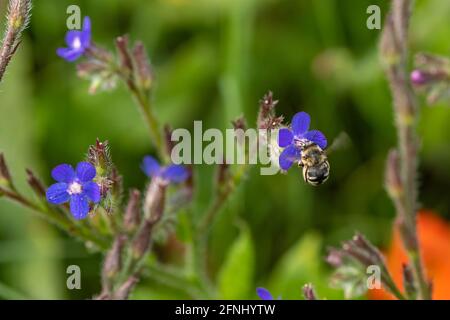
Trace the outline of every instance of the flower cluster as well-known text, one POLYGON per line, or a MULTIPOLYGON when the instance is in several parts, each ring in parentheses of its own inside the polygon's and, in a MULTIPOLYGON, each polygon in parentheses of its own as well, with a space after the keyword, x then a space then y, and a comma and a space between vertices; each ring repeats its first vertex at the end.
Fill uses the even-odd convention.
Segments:
POLYGON ((322 149, 325 149, 327 145, 327 140, 323 133, 317 130, 309 130, 310 124, 310 116, 305 112, 300 112, 295 114, 292 120, 291 129, 287 128, 279 129, 278 142, 279 147, 285 148, 279 158, 279 165, 281 169, 286 171, 291 167, 293 163, 298 162, 301 158, 302 147, 311 142, 314 143, 322 149))
MULTIPOLYGON (((70 202, 70 210, 75 219, 82 219, 86 217, 90 210, 89 201, 97 205, 102 198, 101 187, 95 180, 97 175, 96 168, 90 162, 80 162, 74 171, 73 166, 66 164, 59 165, 52 170, 52 178, 58 182, 49 187, 46 192, 46 197, 49 203, 59 205, 70 202)), ((142 169, 147 176, 158 180, 159 183, 165 185, 184 182, 189 176, 189 172, 184 166, 172 164, 167 166, 161 166, 156 159, 150 156, 145 156, 142 165, 142 169)))

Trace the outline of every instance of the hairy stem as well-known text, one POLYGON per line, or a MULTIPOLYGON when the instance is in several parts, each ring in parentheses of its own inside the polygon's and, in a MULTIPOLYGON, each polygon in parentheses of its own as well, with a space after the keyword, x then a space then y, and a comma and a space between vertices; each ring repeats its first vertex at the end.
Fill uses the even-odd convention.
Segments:
POLYGON ((410 259, 415 280, 418 285, 418 297, 422 299, 431 299, 430 287, 424 273, 417 236, 416 224, 417 192, 418 137, 416 131, 416 126, 419 113, 415 96, 409 82, 407 62, 408 58, 408 28, 413 0, 394 0, 390 12, 387 17, 380 45, 381 56, 385 65, 385 70, 390 86, 394 101, 394 111, 398 136, 399 170, 401 192, 397 193, 393 198, 397 212, 397 222, 400 228, 403 242, 410 259))
POLYGON ((5 33, 0 48, 0 82, 2 81, 5 71, 13 56, 16 52, 21 40, 20 39, 23 30, 27 27, 31 13, 30 12, 32 4, 31 5, 31 0, 9 0, 6 28, 5 33))

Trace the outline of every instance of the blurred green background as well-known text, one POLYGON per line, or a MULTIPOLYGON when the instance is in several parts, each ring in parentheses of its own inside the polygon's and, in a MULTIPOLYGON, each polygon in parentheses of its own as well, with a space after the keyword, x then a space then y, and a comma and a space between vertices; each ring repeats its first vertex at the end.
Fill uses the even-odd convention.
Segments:
MULTIPOLYGON (((389 1, 361 0, 108 0, 85 1, 65 0, 35 0, 31 24, 0 88, 0 151, 5 153, 18 186, 26 191, 24 168, 33 168, 47 183, 51 182, 50 169, 62 162, 74 164, 83 159, 89 145, 97 138, 110 141, 113 158, 124 177, 125 187, 143 187, 147 181, 138 167, 143 155, 153 153, 144 123, 125 89, 121 85, 116 91, 94 95, 87 94, 88 83, 77 78, 74 66, 57 57, 54 51, 64 43, 67 6, 77 3, 92 20, 94 42, 112 49, 114 37, 126 33, 134 40, 141 39, 145 44, 155 68, 157 83, 154 92, 154 102, 158 118, 177 127, 192 128, 194 120, 204 120, 204 127, 228 128, 231 120, 244 113, 252 126, 258 110, 258 101, 269 88, 280 101, 278 111, 289 119, 301 109, 312 116, 312 127, 322 130, 330 141, 344 131, 351 139, 350 146, 331 155, 332 178, 324 185, 314 189, 303 182, 299 171, 291 170, 288 175, 260 176, 258 167, 253 168, 248 178, 223 211, 213 229, 211 244, 211 270, 215 274, 225 260, 228 250, 239 234, 239 221, 245 221, 250 232, 243 235, 254 249, 253 286, 265 286, 284 298, 300 298, 300 287, 307 282, 314 282, 320 295, 330 298, 342 297, 340 292, 326 288, 330 270, 323 261, 327 246, 336 245, 358 230, 382 248, 389 243, 394 209, 383 188, 384 163, 388 149, 396 144, 390 95, 377 55, 377 41, 381 31, 366 29, 366 8, 372 4, 379 4, 384 20, 389 1)), ((16 205, 0 199, 0 298, 24 297, 43 299, 70 298, 89 298, 100 290, 99 275, 102 255, 89 253, 82 245, 16 205), (82 271, 82 289, 70 291, 66 287, 66 266, 78 264, 82 271)), ((420 169, 420 203, 449 219, 450 159, 450 110, 443 105, 422 108, 420 127, 422 142, 420 169)), ((445 55, 450 54, 449 29, 450 2, 445 0, 418 0, 412 22, 412 51, 428 51, 445 55)), ((213 168, 199 165, 196 172, 197 186, 194 212, 202 212, 210 199, 213 168)), ((135 298, 183 298, 165 287, 149 284, 139 288, 135 298)), ((245 298, 257 298, 253 288, 245 298)))

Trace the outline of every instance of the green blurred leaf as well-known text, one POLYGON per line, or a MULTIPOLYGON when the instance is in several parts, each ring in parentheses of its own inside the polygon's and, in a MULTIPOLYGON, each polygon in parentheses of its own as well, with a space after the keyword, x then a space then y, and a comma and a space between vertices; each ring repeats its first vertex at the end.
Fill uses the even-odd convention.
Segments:
POLYGON ((308 232, 301 238, 280 258, 269 279, 268 287, 275 296, 279 296, 283 299, 302 299, 302 295, 301 288, 308 283, 312 283, 319 297, 327 299, 337 299, 342 298, 342 293, 328 286, 329 273, 323 267, 323 258, 321 253, 322 239, 318 233, 312 232, 308 232))
POLYGON ((223 299, 243 299, 248 298, 249 293, 252 288, 254 271, 254 246, 249 229, 246 226, 241 229, 241 233, 231 247, 228 253, 225 261, 219 273, 218 283, 220 296, 223 299))

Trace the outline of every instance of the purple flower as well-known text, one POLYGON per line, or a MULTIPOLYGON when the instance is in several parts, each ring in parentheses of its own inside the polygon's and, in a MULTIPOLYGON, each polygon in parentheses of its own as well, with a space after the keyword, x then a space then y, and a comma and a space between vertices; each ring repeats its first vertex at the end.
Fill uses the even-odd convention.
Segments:
POLYGON ((164 167, 160 165, 156 159, 150 156, 145 156, 143 160, 142 169, 146 175, 152 178, 158 178, 167 183, 180 183, 185 181, 189 176, 189 172, 184 166, 172 164, 164 167))
POLYGON ((273 296, 272 295, 267 289, 261 287, 256 289, 257 293, 257 295, 261 298, 259 299, 266 300, 274 300, 273 296))
POLYGON ((89 206, 89 200, 97 204, 101 198, 99 185, 92 181, 96 175, 96 170, 94 166, 87 162, 79 162, 75 171, 72 166, 67 164, 63 164, 59 165, 53 169, 51 175, 57 182, 49 187, 46 193, 47 201, 53 204, 59 205, 70 201, 70 210, 75 219, 82 219, 86 217, 90 209, 89 206))
POLYGON ((279 146, 285 148, 279 158, 279 165, 282 170, 287 170, 291 167, 293 163, 301 159, 301 151, 303 147, 309 143, 314 143, 322 149, 325 149, 327 145, 327 140, 323 133, 317 130, 309 130, 310 122, 310 116, 304 112, 299 112, 293 116, 291 125, 292 129, 284 128, 279 130, 278 143, 279 146))
POLYGON ((71 30, 66 33, 65 40, 68 48, 57 48, 57 55, 66 60, 70 62, 77 60, 86 50, 90 46, 91 42, 91 24, 90 17, 86 16, 83 22, 83 27, 81 31, 75 30, 71 30))

